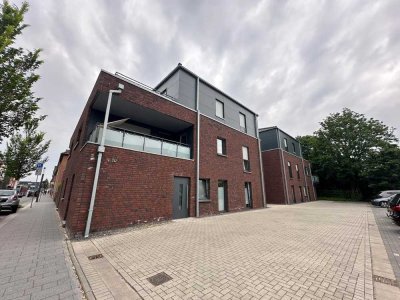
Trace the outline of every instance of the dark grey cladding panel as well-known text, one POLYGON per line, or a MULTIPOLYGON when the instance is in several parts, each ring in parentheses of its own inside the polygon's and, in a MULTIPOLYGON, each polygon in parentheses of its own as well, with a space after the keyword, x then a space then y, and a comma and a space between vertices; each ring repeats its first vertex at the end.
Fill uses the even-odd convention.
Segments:
POLYGON ((285 150, 284 140, 285 138, 287 139, 288 149, 287 151, 294 154, 298 156, 301 156, 300 150, 300 146, 299 142, 292 137, 281 130, 280 131, 280 144, 281 148, 285 150), (294 143, 294 147, 293 145, 294 143))
POLYGON ((278 147, 278 140, 277 133, 278 133, 276 128, 272 128, 271 130, 265 131, 260 132, 259 134, 261 141, 261 151, 262 151, 279 148, 278 147))
POLYGON ((166 88, 167 90, 167 95, 168 95, 177 99, 178 99, 179 95, 179 76, 178 72, 174 74, 156 90, 159 92, 163 92, 166 88))
POLYGON ((205 115, 211 118, 219 121, 227 125, 236 129, 240 130, 239 116, 239 112, 244 114, 246 117, 247 133, 252 136, 256 137, 255 126, 255 115, 225 96, 211 88, 211 87, 201 82, 200 83, 200 112, 205 115), (224 103, 224 120, 216 116, 216 99, 224 103))

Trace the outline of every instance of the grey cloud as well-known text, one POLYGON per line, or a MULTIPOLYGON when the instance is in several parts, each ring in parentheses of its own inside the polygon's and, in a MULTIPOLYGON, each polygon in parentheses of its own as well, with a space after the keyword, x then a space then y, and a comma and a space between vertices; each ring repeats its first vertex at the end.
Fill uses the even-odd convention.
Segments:
POLYGON ((400 2, 395 0, 381 1, 366 0, 320 1, 179 1, 54 1, 31 1, 31 8, 26 20, 30 25, 20 42, 28 48, 43 48, 44 65, 41 70, 42 78, 34 90, 43 98, 41 111, 49 115, 42 127, 53 141, 50 151, 50 167, 56 164, 59 153, 68 147, 70 137, 100 69, 121 72, 147 84, 155 85, 179 62, 260 114, 259 126, 277 125, 294 135, 310 134, 319 127, 318 122, 330 113, 340 111, 344 106, 378 119, 391 126, 400 127, 398 116, 400 104, 400 64, 398 56, 400 52, 400 2))

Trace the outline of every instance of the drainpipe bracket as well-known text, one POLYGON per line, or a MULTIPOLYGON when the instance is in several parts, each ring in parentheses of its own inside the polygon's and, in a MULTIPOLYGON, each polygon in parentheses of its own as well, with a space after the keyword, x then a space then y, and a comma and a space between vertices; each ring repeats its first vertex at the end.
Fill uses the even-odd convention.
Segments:
POLYGON ((104 153, 105 151, 105 147, 103 146, 99 146, 98 149, 99 154, 100 153, 104 153))

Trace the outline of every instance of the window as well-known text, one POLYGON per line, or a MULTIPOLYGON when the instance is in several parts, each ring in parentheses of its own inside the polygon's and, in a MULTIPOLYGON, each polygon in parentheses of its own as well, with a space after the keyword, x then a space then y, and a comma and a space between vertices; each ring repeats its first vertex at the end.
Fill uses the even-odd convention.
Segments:
POLYGON ((284 138, 284 145, 285 151, 288 151, 288 145, 287 140, 288 139, 284 138))
POLYGON ((249 156, 249 152, 248 147, 243 146, 242 148, 243 160, 244 170, 246 171, 250 171, 250 165, 249 156))
POLYGON ((303 186, 303 193, 306 198, 308 195, 307 190, 305 186, 303 186))
POLYGON ((246 121, 246 117, 243 113, 239 113, 240 129, 243 132, 247 132, 246 121))
POLYGON ((199 182, 199 199, 202 200, 209 200, 210 198, 210 180, 208 179, 200 179, 199 182))
POLYGON ((161 93, 161 95, 167 95, 167 88, 165 88, 161 93))
POLYGON ((226 140, 221 138, 217 138, 217 154, 222 155, 226 155, 226 140))
POLYGON ((216 116, 220 118, 224 118, 224 103, 218 100, 216 100, 216 116))
POLYGON ((303 187, 299 186, 300 198, 301 202, 304 202, 303 193, 302 192, 302 188, 303 187))
POLYGON ((292 169, 291 164, 289 161, 288 164, 289 174, 290 178, 293 178, 292 169))
POLYGON ((293 153, 296 153, 296 150, 295 143, 292 143, 293 151, 293 153))
POLYGON ((296 203, 297 202, 296 199, 295 187, 293 185, 291 186, 293 198, 293 203, 296 203))
POLYGON ((245 182, 244 188, 245 190, 245 201, 246 207, 252 208, 252 197, 251 186, 251 182, 245 182))
POLYGON ((305 174, 308 176, 310 176, 310 168, 309 167, 305 167, 305 174))
POLYGON ((296 171, 298 180, 299 178, 300 180, 300 174, 299 169, 297 164, 296 165, 295 167, 296 171))

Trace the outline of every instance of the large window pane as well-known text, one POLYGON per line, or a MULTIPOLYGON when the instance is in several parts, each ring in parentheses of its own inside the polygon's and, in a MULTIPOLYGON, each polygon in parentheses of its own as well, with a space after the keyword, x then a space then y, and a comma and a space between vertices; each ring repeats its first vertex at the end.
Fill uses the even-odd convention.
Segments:
POLYGON ((127 148, 135 150, 143 151, 144 137, 142 136, 131 134, 126 133, 124 139, 124 147, 127 148))
POLYGON ((145 138, 145 146, 144 151, 157 154, 161 154, 161 142, 162 141, 149 138, 145 138))
POLYGON ((248 148, 246 147, 242 147, 243 157, 244 160, 248 160, 249 159, 248 152, 248 148))
POLYGON ((168 156, 176 157, 177 155, 177 145, 172 143, 166 142, 164 141, 162 145, 162 154, 168 156))
MULTIPOLYGON (((108 145, 122 147, 123 136, 123 132, 122 131, 118 131, 107 129, 106 134, 105 140, 105 144, 108 145)), ((101 140, 101 135, 100 138, 101 140)))
POLYGON ((244 114, 240 113, 239 112, 240 126, 241 131, 246 132, 246 116, 244 114))

